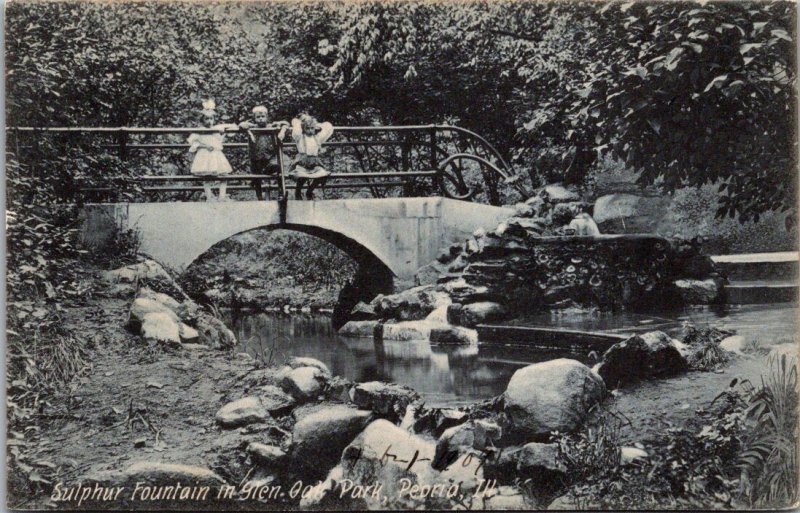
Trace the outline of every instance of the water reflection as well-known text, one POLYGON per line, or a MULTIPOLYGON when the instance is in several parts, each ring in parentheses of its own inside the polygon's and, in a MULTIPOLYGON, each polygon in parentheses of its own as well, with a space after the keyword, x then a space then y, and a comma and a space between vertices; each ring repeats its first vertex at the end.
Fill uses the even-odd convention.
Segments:
MULTIPOLYGON (((334 373, 359 382, 378 380, 390 381, 414 387, 431 405, 454 405, 491 397, 502 393, 515 370, 528 364, 566 356, 590 364, 586 353, 537 349, 520 344, 488 344, 477 347, 440 347, 425 341, 378 341, 340 337, 332 327, 328 317, 319 315, 287 316, 272 314, 254 314, 231 321, 243 350, 258 358, 280 364, 292 356, 310 356, 325 362, 334 373)), ((753 305, 711 310, 706 308, 657 315, 625 314, 578 319, 573 318, 533 317, 520 322, 536 326, 556 326, 586 330, 625 333, 658 329, 671 332, 687 320, 697 325, 711 325, 735 329, 747 339, 758 339, 770 343, 793 340, 796 332, 797 307, 793 305, 753 305)))
POLYGON ((502 393, 515 370, 530 363, 566 356, 585 361, 585 355, 557 353, 503 345, 460 347, 443 347, 432 345, 427 341, 378 341, 340 337, 332 327, 328 317, 311 315, 290 317, 271 314, 256 314, 232 321, 243 350, 255 357, 280 364, 291 356, 310 356, 325 362, 334 373, 359 382, 375 380, 390 381, 410 386, 423 395, 430 405, 453 405, 491 397, 502 393))

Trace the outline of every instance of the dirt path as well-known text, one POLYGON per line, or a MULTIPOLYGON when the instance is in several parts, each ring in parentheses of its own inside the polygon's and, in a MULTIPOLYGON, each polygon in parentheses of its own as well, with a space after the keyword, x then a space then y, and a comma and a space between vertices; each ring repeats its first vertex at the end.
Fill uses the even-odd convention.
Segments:
POLYGON ((705 372, 695 371, 671 378, 656 379, 624 388, 618 391, 616 397, 610 401, 609 407, 625 416, 631 422, 622 429, 622 440, 629 443, 651 441, 660 439, 667 429, 685 426, 687 422, 696 417, 697 410, 701 408, 708 410, 711 402, 722 392, 728 388, 732 380, 736 378, 740 382, 747 379, 756 387, 760 382, 760 376, 768 372, 769 368, 767 357, 762 355, 749 354, 736 357, 718 372, 705 372))

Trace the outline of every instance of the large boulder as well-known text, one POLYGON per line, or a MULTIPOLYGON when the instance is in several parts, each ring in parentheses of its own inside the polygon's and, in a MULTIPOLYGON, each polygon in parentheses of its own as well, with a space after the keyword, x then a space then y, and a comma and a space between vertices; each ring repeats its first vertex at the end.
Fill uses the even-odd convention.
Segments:
POLYGON ((417 286, 432 285, 437 283, 438 279, 443 273, 447 272, 448 266, 437 261, 434 261, 418 269, 414 277, 414 281, 417 286))
POLYGON ((327 380, 326 374, 317 367, 300 367, 295 369, 288 368, 282 372, 283 376, 281 380, 281 388, 299 401, 306 401, 314 399, 320 395, 327 380))
POLYGON ((376 320, 363 320, 359 321, 349 321, 342 326, 338 331, 340 336, 352 338, 374 338, 376 329, 381 323, 376 320))
POLYGON ((468 304, 489 299, 489 289, 485 286, 478 286, 467 283, 463 278, 460 278, 447 281, 439 285, 438 289, 448 294, 454 303, 468 304))
POLYGON ((178 323, 179 319, 176 313, 166 305, 155 299, 144 297, 140 297, 135 299, 129 312, 128 327, 135 332, 140 332, 145 315, 153 313, 160 313, 166 315, 176 323, 178 323))
POLYGON ((372 411, 360 410, 343 405, 334 405, 316 411, 300 419, 294 427, 291 451, 292 463, 296 470, 305 477, 316 479, 325 477, 330 469, 334 467, 341 459, 343 449, 367 426, 372 419, 372 411))
POLYGON ((444 431, 437 442, 434 460, 431 464, 436 470, 444 470, 461 456, 474 452, 478 456, 494 446, 501 439, 502 429, 498 424, 490 420, 484 419, 470 421, 450 428, 444 431))
POLYGON ((247 447, 247 452, 253 461, 259 464, 259 466, 277 470, 281 468, 286 463, 286 453, 279 447, 273 445, 269 445, 257 442, 252 442, 247 447))
POLYGON ((183 344, 191 344, 199 342, 199 332, 194 328, 182 322, 181 322, 179 326, 179 331, 180 339, 183 344))
POLYGON ((448 326, 444 328, 435 328, 430 331, 429 339, 431 343, 443 345, 474 345, 478 343, 478 334, 476 330, 455 326, 448 326))
POLYGON ((264 422, 268 417, 268 413, 263 406, 260 398, 250 396, 229 403, 225 405, 217 411, 215 418, 218 424, 225 428, 232 428, 254 423, 264 422))
POLYGON ((404 341, 421 340, 429 341, 431 330, 448 326, 444 323, 425 320, 417 321, 405 321, 394 323, 384 323, 379 331, 382 340, 404 341))
POLYGON ((436 290, 434 284, 415 287, 392 295, 379 295, 371 302, 376 314, 382 318, 388 318, 406 321, 423 319, 436 308, 449 303, 451 298, 444 293, 436 290))
POLYGON ((413 431, 417 433, 426 433, 438 437, 446 430, 450 428, 466 422, 469 418, 467 412, 460 410, 449 408, 421 408, 415 412, 413 424, 413 431))
POLYGON ((274 417, 279 417, 288 414, 296 404, 296 400, 291 396, 278 387, 273 385, 264 385, 257 389, 256 392, 261 401, 262 407, 274 417))
POLYGON ((160 303, 172 310, 175 311, 179 308, 181 303, 168 294, 154 291, 148 287, 142 287, 137 294, 137 298, 151 299, 160 303))
POLYGON ((674 282, 674 286, 685 304, 713 304, 719 300, 720 292, 720 288, 716 280, 710 278, 705 280, 687 279, 679 279, 674 282))
POLYGON ((164 312, 152 312, 144 315, 141 327, 141 333, 145 340, 158 342, 173 346, 181 345, 180 326, 173 316, 171 316, 164 312))
POLYGON ((319 369, 322 373, 328 377, 332 376, 330 370, 324 363, 317 359, 310 357, 292 357, 284 364, 292 369, 296 369, 302 367, 313 367, 319 369))
POLYGON ((146 260, 141 262, 103 273, 101 278, 110 283, 134 283, 140 286, 146 286, 154 291, 164 293, 174 297, 184 298, 185 294, 181 288, 163 267, 153 260, 146 260))
POLYGON ((499 303, 487 301, 480 302, 463 305, 455 303, 449 306, 447 312, 447 317, 448 321, 454 324, 471 328, 483 323, 497 321, 504 319, 508 314, 507 309, 499 303))
POLYGON ((408 406, 420 399, 419 394, 411 388, 396 384, 376 381, 357 384, 350 390, 350 399, 360 408, 371 410, 379 416, 396 422, 403 418, 408 406))
POLYGON ((614 388, 621 385, 647 378, 673 375, 688 370, 688 363, 673 339, 664 333, 657 331, 633 336, 610 347, 604 354, 597 371, 609 387, 614 388))
POLYGON ((234 347, 237 343, 236 336, 223 322, 212 315, 201 311, 197 313, 196 324, 196 328, 200 336, 200 343, 216 349, 222 349, 234 347))
POLYGON ((346 502, 333 503, 330 507, 356 507, 360 509, 381 510, 455 509, 463 499, 459 495, 468 496, 475 492, 483 474, 479 458, 471 458, 452 465, 442 472, 433 469, 430 463, 434 456, 435 446, 433 442, 412 434, 382 419, 373 422, 344 449, 340 464, 331 471, 327 479, 314 490, 313 498, 301 503, 301 507, 308 508, 319 504, 330 498, 346 502))
POLYGON ((366 303, 360 300, 352 309, 349 315, 348 320, 353 321, 367 321, 376 319, 377 316, 374 307, 370 304, 366 303))
POLYGON ((532 199, 537 197, 551 203, 559 203, 579 201, 580 199, 578 192, 559 183, 546 185, 534 191, 533 197, 525 202, 532 205, 536 203, 536 200, 532 199))
POLYGON ((563 358, 526 366, 516 371, 512 377, 503 395, 505 412, 510 417, 512 433, 524 439, 544 438, 553 431, 572 432, 583 424, 590 409, 605 396, 606 390, 602 379, 579 361, 563 358))

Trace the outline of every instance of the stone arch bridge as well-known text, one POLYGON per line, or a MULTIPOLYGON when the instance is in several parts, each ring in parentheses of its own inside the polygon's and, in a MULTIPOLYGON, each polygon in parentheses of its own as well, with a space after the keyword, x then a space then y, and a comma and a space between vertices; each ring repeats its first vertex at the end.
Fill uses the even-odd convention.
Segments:
POLYGON ((180 272, 214 245, 236 234, 255 229, 286 229, 299 231, 325 239, 343 250, 358 262, 361 268, 397 286, 409 286, 418 268, 435 259, 440 248, 458 241, 462 241, 478 228, 491 230, 512 213, 511 209, 439 197, 423 198, 345 199, 312 201, 288 201, 283 219, 278 201, 186 202, 94 204, 85 205, 83 215, 83 243, 89 247, 104 242, 117 228, 137 230, 140 236, 142 253, 180 272))

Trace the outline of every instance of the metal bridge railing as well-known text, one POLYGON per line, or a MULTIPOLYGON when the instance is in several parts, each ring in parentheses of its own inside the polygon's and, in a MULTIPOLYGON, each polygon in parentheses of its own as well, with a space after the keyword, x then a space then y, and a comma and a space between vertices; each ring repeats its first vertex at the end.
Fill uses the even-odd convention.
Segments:
MULTIPOLYGON (((494 147, 480 135, 460 127, 448 125, 413 125, 409 126, 336 126, 333 137, 323 145, 325 167, 332 173, 319 189, 335 192, 344 189, 366 192, 374 197, 442 195, 457 199, 479 201, 495 205, 502 204, 511 190, 524 197, 526 192, 511 167, 494 147)), ((287 178, 290 164, 297 150, 289 136, 280 140, 278 128, 250 129, 254 135, 271 137, 279 172, 274 175, 252 174, 250 157, 253 150, 246 130, 227 130, 223 151, 234 169, 234 173, 216 177, 187 175, 190 165, 186 157, 189 146, 186 140, 189 134, 219 133, 218 130, 197 127, 163 128, 127 127, 107 128, 59 127, 11 127, 7 129, 9 149, 22 161, 34 158, 39 138, 49 136, 67 147, 85 147, 76 159, 86 156, 87 163, 76 166, 78 188, 86 197, 101 201, 115 201, 121 187, 119 181, 103 183, 106 170, 92 163, 91 152, 105 149, 113 152, 122 163, 135 167, 126 180, 133 183, 150 199, 172 200, 191 199, 203 190, 199 183, 211 180, 228 182, 228 191, 249 190, 257 180, 268 189, 277 190, 279 198, 287 198, 287 191, 296 188, 287 178)))

